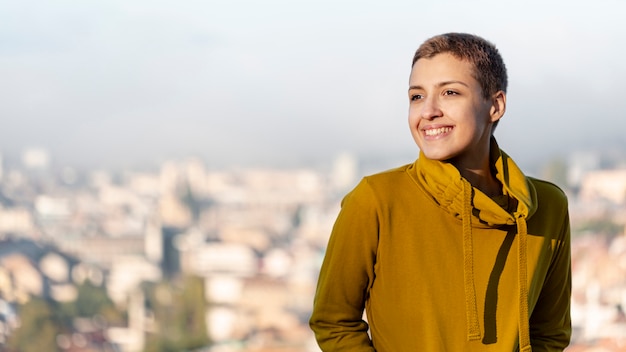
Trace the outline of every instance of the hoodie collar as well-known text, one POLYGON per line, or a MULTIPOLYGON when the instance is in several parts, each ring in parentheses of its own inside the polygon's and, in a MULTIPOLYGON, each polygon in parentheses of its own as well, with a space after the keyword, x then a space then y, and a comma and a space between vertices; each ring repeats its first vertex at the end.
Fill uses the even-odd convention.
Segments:
MULTIPOLYGON (((505 208, 476 188, 471 187, 471 204, 473 208, 472 215, 474 217, 473 226, 480 227, 496 227, 504 225, 513 225, 517 223, 516 219, 522 216, 527 219, 533 215, 537 208, 536 199, 536 190, 512 159, 503 151, 499 147, 496 141, 492 136, 491 143, 490 162, 495 171, 495 177, 501 182, 503 189, 503 194, 518 205, 511 211, 505 208)), ((413 176, 417 176, 419 182, 442 208, 462 220, 466 201, 464 194, 464 180, 455 166, 450 163, 427 159, 421 151, 420 156, 414 165, 416 172, 413 176)))

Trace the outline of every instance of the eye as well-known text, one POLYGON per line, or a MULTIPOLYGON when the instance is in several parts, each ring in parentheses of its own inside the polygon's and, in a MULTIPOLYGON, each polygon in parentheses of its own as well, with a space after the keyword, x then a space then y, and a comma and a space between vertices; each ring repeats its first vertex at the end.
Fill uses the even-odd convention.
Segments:
POLYGON ((444 93, 444 95, 457 95, 459 94, 455 91, 451 90, 446 90, 444 93))
POLYGON ((413 101, 419 100, 423 98, 424 97, 420 94, 414 94, 410 95, 410 100, 413 101))

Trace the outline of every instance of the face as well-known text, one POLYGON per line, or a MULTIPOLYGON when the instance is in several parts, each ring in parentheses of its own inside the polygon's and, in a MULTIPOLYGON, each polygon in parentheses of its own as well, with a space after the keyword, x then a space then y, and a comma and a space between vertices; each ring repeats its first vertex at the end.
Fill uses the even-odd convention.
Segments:
POLYGON ((504 112, 505 102, 504 92, 499 92, 489 99, 485 99, 479 83, 472 75, 472 65, 445 52, 428 59, 424 58, 420 59, 414 64, 410 77, 409 100, 410 98, 409 119, 410 130, 417 145, 427 158, 437 160, 448 160, 458 167, 479 167, 488 161, 490 139, 493 123, 501 118, 504 112))

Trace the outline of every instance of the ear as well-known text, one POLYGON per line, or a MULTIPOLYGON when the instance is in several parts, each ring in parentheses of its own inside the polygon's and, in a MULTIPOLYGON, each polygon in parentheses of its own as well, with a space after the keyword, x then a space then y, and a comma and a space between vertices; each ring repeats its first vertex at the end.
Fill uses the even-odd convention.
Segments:
POLYGON ((503 116, 505 112, 506 108, 506 93, 501 90, 497 92, 492 96, 492 105, 490 111, 490 116, 491 122, 496 122, 500 120, 503 116))

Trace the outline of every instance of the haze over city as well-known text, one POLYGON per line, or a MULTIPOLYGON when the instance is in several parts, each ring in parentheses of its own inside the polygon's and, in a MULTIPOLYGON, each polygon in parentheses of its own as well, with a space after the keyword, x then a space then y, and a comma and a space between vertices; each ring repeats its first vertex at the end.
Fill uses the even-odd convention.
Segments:
POLYGON ((347 151, 363 159, 410 161, 418 154, 407 127, 407 84, 413 52, 422 41, 437 33, 459 31, 478 34, 497 44, 509 69, 508 111, 496 132, 500 145, 524 166, 555 155, 563 155, 576 150, 623 150, 626 103, 620 89, 626 78, 623 62, 626 28, 623 24, 626 2, 612 0, 588 1, 467 2, 450 0, 434 2, 396 1, 184 1, 111 1, 69 2, 0 0, 0 152, 6 158, 32 146, 48 149, 54 159, 68 165, 124 168, 149 164, 171 158, 199 156, 211 167, 254 166, 285 166, 318 164, 347 151))

